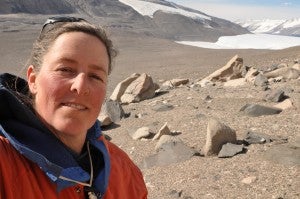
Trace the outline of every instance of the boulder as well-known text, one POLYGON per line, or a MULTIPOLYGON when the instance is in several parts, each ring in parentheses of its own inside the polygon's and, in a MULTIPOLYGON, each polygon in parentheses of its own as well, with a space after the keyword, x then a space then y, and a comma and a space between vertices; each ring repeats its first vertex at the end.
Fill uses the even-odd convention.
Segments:
POLYGON ((268 79, 262 74, 258 74, 254 79, 254 84, 255 86, 259 86, 264 87, 262 86, 267 86, 268 82, 268 79))
POLYGON ((155 150, 158 151, 162 150, 165 147, 162 145, 169 143, 183 142, 179 139, 180 138, 174 136, 168 135, 162 135, 159 139, 155 147, 155 150))
POLYGON ((143 138, 149 137, 151 134, 149 127, 142 127, 138 129, 137 128, 137 132, 136 130, 132 135, 131 133, 131 137, 135 140, 137 140, 143 138))
POLYGON ((260 74, 259 73, 257 69, 252 67, 248 70, 248 71, 245 76, 246 81, 248 82, 252 82, 253 83, 255 79, 256 75, 260 74))
POLYGON ((132 75, 119 83, 118 84, 115 88, 113 92, 110 97, 111 100, 116 101, 121 101, 121 96, 122 96, 129 85, 140 76, 140 74, 134 73, 132 75))
POLYGON ((202 79, 202 80, 196 83, 196 84, 202 86, 200 87, 214 86, 215 86, 215 83, 210 80, 204 79, 202 79))
POLYGON ((242 77, 242 73, 241 69, 243 65, 243 59, 241 58, 237 55, 235 55, 227 64, 218 70, 214 72, 202 80, 201 79, 200 85, 204 84, 201 82, 206 81, 204 82, 211 81, 219 81, 224 82, 233 79, 241 78, 242 77))
POLYGON ((127 103, 138 102, 147 99, 149 99, 155 96, 155 88, 156 88, 151 77, 152 76, 146 75, 148 74, 142 73, 138 78, 131 82, 131 83, 126 89, 124 93, 121 97, 121 102, 123 103, 127 103))
POLYGON ((230 80, 224 83, 224 86, 227 87, 234 87, 243 86, 247 83, 245 79, 246 78, 237 78, 239 79, 230 80))
POLYGON ((278 114, 283 111, 282 110, 282 109, 277 108, 273 107, 264 106, 255 104, 247 104, 241 108, 240 111, 244 112, 244 114, 245 114, 252 117, 256 117, 264 115, 269 115, 278 114))
POLYGON ((223 124, 217 120, 213 119, 210 119, 208 123, 207 130, 206 143, 202 150, 202 152, 205 156, 216 155, 219 153, 223 145, 227 143, 234 143, 237 141, 236 138, 236 134, 235 130, 232 129, 224 124, 223 124))
POLYGON ((106 126, 111 124, 112 123, 116 123, 120 121, 125 115, 124 111, 120 103, 116 101, 108 100, 102 105, 101 111, 98 118, 100 120, 101 124, 101 126, 106 126))
POLYGON ((143 168, 149 168, 155 166, 165 166, 174 163, 185 161, 189 159, 198 153, 193 149, 188 146, 180 139, 179 138, 168 135, 164 135, 160 138, 158 147, 158 143, 156 147, 157 153, 149 156, 144 159, 141 166, 143 168))
POLYGON ((297 70, 300 71, 300 63, 295 63, 292 67, 292 68, 297 70))
POLYGON ((293 105, 293 103, 291 99, 285 99, 285 100, 275 105, 274 106, 274 107, 279 109, 284 110, 295 107, 293 105))
POLYGON ((285 68, 280 68, 276 70, 268 72, 264 74, 267 78, 273 78, 281 76, 285 79, 297 79, 300 75, 300 71, 294 68, 290 67, 283 67, 285 68))
POLYGON ((244 147, 243 145, 239 145, 230 143, 227 143, 223 145, 221 150, 218 154, 218 157, 221 158, 225 158, 232 157, 237 154, 242 153, 244 151, 244 147))
POLYGON ((268 101, 275 102, 279 102, 283 100, 284 100, 285 96, 286 98, 285 94, 283 90, 279 89, 280 90, 274 90, 268 94, 267 93, 266 100, 268 101))

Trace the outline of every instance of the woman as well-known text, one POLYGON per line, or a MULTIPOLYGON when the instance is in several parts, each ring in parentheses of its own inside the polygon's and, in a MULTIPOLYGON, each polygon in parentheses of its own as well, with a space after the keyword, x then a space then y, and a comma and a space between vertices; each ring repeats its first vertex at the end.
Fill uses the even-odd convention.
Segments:
POLYGON ((91 24, 80 18, 66 17, 57 17, 48 19, 33 47, 27 70, 27 81, 9 74, 1 74, 0 79, 0 199, 11 199, 28 198, 32 199, 73 198, 123 198, 138 199, 147 197, 147 191, 140 171, 123 151, 111 143, 105 140, 101 133, 99 121, 97 119, 105 97, 107 78, 111 70, 111 65, 115 52, 110 41, 105 34, 104 30, 91 24))

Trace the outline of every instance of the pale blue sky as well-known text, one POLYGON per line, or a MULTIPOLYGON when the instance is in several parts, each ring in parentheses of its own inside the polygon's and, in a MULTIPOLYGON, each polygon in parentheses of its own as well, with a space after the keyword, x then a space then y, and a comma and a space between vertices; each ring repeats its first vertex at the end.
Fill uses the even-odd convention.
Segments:
POLYGON ((168 0, 178 4, 196 9, 213 16, 222 18, 234 21, 234 20, 241 19, 283 19, 300 18, 300 0, 168 0))

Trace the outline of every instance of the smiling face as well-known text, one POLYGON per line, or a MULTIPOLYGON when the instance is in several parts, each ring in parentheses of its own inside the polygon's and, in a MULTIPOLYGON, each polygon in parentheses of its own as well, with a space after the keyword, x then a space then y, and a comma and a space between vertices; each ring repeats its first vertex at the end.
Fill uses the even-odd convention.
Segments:
POLYGON ((87 131, 95 122, 98 116, 105 97, 109 60, 105 46, 97 37, 81 32, 71 32, 60 35, 54 42, 48 52, 44 55, 42 65, 39 71, 36 71, 33 66, 29 66, 27 73, 29 88, 34 97, 35 95, 34 107, 39 117, 53 133, 66 144, 66 142, 76 142, 79 140, 84 141, 86 136, 87 131))

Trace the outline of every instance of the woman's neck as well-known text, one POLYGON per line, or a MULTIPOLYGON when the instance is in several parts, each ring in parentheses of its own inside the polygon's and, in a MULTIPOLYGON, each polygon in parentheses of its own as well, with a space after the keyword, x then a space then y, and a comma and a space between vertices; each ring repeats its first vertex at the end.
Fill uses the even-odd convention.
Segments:
POLYGON ((80 154, 85 143, 86 136, 72 136, 66 135, 62 133, 53 132, 56 137, 70 149, 75 153, 78 154, 80 154))
POLYGON ((86 137, 86 133, 82 133, 75 135, 71 135, 67 133, 61 132, 57 130, 46 122, 43 119, 40 115, 36 113, 36 114, 46 126, 57 138, 58 139, 76 154, 80 154, 85 143, 86 137))

